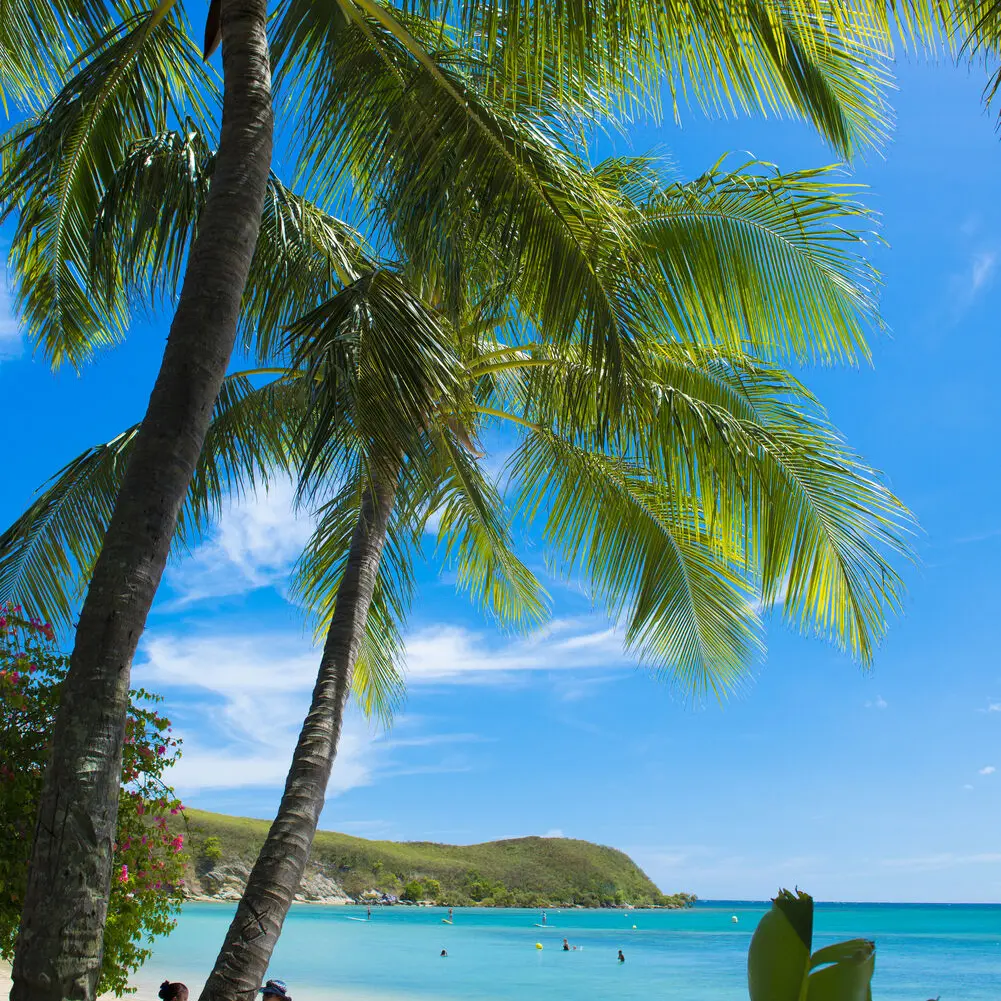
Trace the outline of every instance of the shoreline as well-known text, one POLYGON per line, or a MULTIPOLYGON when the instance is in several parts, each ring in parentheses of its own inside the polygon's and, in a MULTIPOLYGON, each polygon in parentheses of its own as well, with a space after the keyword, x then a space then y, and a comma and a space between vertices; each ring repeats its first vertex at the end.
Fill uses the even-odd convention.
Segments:
MULTIPOLYGON (((395 908, 421 910, 447 909, 451 905, 455 910, 474 911, 507 910, 511 909, 530 911, 548 910, 553 911, 573 911, 590 912, 613 911, 630 912, 672 911, 691 909, 692 905, 643 905, 629 906, 623 905, 591 907, 582 905, 548 904, 537 907, 501 907, 492 905, 472 904, 455 905, 424 903, 404 903, 398 902, 393 904, 359 901, 341 898, 301 899, 297 897, 292 904, 331 907, 351 907, 381 909, 395 908)), ((225 896, 205 894, 191 894, 184 897, 183 903, 237 904, 241 896, 225 896)), ((769 900, 753 903, 770 904, 769 900)))

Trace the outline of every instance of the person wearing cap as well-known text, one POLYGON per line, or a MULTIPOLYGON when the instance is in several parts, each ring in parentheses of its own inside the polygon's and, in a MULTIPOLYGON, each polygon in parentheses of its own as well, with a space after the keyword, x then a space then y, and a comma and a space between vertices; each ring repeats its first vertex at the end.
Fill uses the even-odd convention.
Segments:
POLYGON ((287 984, 284 981, 276 979, 269 979, 263 987, 259 988, 263 1001, 269 998, 276 999, 280 999, 280 1001, 292 1001, 292 997, 288 992, 287 984))

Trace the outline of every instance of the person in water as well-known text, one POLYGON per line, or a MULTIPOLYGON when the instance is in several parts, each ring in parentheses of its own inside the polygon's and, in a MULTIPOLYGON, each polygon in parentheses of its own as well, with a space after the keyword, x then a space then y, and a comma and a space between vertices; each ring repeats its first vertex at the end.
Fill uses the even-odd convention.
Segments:
POLYGON ((625 957, 622 950, 618 950, 618 955, 617 959, 620 964, 625 962, 625 957))
POLYGON ((284 981, 276 979, 269 979, 263 987, 258 989, 262 995, 262 1001, 266 1001, 270 998, 276 1001, 293 1001, 288 991, 287 985, 284 981))
POLYGON ((187 987, 183 983, 177 982, 172 982, 165 980, 160 986, 158 993, 158 997, 163 1001, 188 1001, 189 992, 187 987))
POLYGON ((447 958, 447 953, 446 949, 443 948, 440 953, 440 957, 445 958, 447 958))
POLYGON ((367 906, 367 920, 371 920, 372 913, 371 910, 371 906, 367 906))
POLYGON ((569 943, 567 938, 564 938, 562 947, 564 951, 570 951, 569 943))

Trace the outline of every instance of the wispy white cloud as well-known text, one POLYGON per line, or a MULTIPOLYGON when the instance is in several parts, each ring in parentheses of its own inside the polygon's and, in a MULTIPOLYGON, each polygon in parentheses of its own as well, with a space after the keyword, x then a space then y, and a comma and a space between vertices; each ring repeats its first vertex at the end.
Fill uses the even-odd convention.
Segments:
POLYGON ((1001 528, 986 530, 982 532, 960 537, 954 540, 954 544, 974 544, 990 540, 1001 536, 1001 528))
POLYGON ((1001 712, 1001 702, 991 702, 988 706, 987 712, 1001 712))
POLYGON ((978 774, 985 776, 987 776, 995 773, 996 769, 994 765, 988 765, 983 767, 979 770, 978 774))
POLYGON ((549 838, 564 838, 565 836, 563 830, 558 828, 554 828, 546 832, 542 837, 549 838))
POLYGON ((23 345, 21 332, 6 285, 3 275, 0 275, 0 360, 16 358, 22 353, 23 345))
MULTIPOLYGON (((208 789, 275 786, 282 783, 314 682, 319 653, 308 638, 295 632, 190 633, 149 631, 142 641, 135 669, 137 683, 164 694, 185 741, 184 755, 171 776, 177 788, 189 794, 208 789)), ((406 638, 409 684, 493 683, 527 672, 617 667, 626 664, 618 634, 599 619, 563 619, 527 638, 505 640, 452 626, 432 626, 406 638)), ((482 740, 475 732, 431 733, 421 719, 399 720, 390 734, 381 733, 353 710, 347 719, 329 789, 331 795, 371 783, 378 776, 467 770, 470 765, 458 748, 482 740), (432 758, 414 760, 415 750, 432 758)))
POLYGON ((874 700, 864 702, 864 707, 868 709, 870 708, 878 710, 884 710, 888 707, 888 703, 878 694, 874 700))
POLYGON ((989 286, 993 283, 999 254, 993 249, 981 249, 971 253, 963 269, 952 274, 949 280, 953 317, 953 321, 958 321, 989 286))
POLYGON ((437 625, 411 634, 406 641, 407 675, 411 683, 450 681, 493 683, 515 672, 608 668, 630 663, 623 651, 621 636, 600 619, 561 619, 525 639, 505 640, 492 633, 481 633, 455 626, 437 625))
POLYGON ((967 783, 962 786, 963 790, 968 791, 972 791, 974 788, 973 784, 967 783))
POLYGON ((983 251, 973 255, 970 268, 969 278, 971 292, 975 294, 992 280, 997 260, 997 254, 993 251, 983 251))
POLYGON ((244 594, 260 588, 275 587, 284 592, 292 565, 301 552, 312 530, 312 522, 308 516, 293 509, 293 486, 287 481, 277 481, 267 490, 227 504, 215 528, 206 540, 170 570, 167 580, 175 599, 166 608, 181 607, 210 598, 244 594))
MULTIPOLYGON (((275 786, 283 783, 301 722, 305 715, 319 657, 306 641, 291 635, 212 636, 146 635, 135 670, 138 682, 165 695, 184 741, 184 755, 171 773, 172 784, 187 794, 207 789, 275 786)), ((346 722, 328 792, 332 794, 370 783, 376 762, 379 734, 358 715, 351 712, 346 722)))
MULTIPOLYGON (((309 703, 320 652, 306 638, 291 632, 260 632, 239 634, 189 634, 148 632, 141 645, 135 669, 136 682, 167 697, 168 709, 184 742, 184 754, 171 773, 171 781, 180 792, 189 795, 203 790, 279 786, 283 783, 294 745, 309 703)), ((427 733, 422 718, 401 716, 390 733, 384 733, 352 709, 348 713, 328 791, 330 796, 374 782, 377 777, 464 771, 470 767, 457 748, 483 739, 473 732, 427 733), (430 760, 414 759, 414 751, 435 754, 430 760)))

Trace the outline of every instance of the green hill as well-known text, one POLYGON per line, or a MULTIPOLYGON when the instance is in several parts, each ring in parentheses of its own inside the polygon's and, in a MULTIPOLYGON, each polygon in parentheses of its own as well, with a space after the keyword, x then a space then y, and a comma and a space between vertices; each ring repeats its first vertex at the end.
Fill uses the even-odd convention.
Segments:
MULTIPOLYGON (((356 900, 373 891, 402 898, 431 900, 452 905, 511 906, 685 906, 695 899, 687 894, 665 895, 627 855, 614 849, 574 839, 529 837, 462 846, 422 842, 373 841, 333 832, 318 832, 303 885, 303 899, 335 899, 342 895, 356 900)), ((266 821, 187 810, 187 849, 191 862, 190 883, 196 896, 230 898, 238 894, 269 828, 266 821)))

